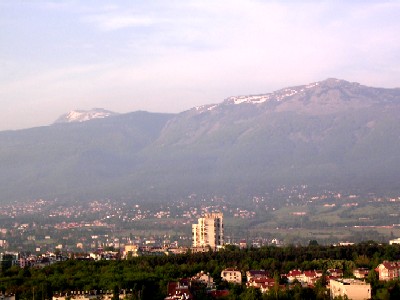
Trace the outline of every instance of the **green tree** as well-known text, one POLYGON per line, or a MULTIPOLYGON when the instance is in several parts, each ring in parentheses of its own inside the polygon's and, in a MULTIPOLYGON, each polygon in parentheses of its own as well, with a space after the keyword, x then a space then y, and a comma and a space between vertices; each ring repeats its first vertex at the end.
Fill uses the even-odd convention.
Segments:
POLYGON ((119 289, 117 285, 115 285, 113 289, 113 293, 112 300, 119 300, 119 293, 120 293, 119 289))
POLYGON ((241 294, 240 299, 243 300, 262 300, 262 294, 260 290, 261 289, 251 287, 249 288, 247 288, 244 293, 241 294))
POLYGON ((386 289, 388 288, 380 288, 382 289, 378 289, 378 291, 377 291, 375 299, 382 300, 390 300, 390 295, 388 290, 386 289))

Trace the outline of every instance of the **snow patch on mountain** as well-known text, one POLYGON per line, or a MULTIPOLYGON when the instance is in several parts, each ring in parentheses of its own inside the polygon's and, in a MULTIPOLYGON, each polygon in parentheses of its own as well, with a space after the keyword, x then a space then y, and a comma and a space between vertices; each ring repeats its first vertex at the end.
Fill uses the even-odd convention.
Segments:
POLYGON ((195 107, 191 110, 197 110, 195 111, 202 112, 211 111, 217 108, 218 106, 219 108, 219 104, 212 104, 208 105, 204 105, 195 107))
POLYGON ((75 110, 68 113, 64 114, 58 118, 55 122, 56 123, 66 123, 83 122, 95 119, 101 119, 116 115, 117 115, 117 113, 103 109, 104 108, 94 108, 90 110, 75 110))
POLYGON ((237 104, 248 103, 258 104, 263 103, 271 99, 271 94, 267 94, 263 95, 259 95, 241 96, 236 96, 230 97, 224 101, 227 103, 237 104))
MULTIPOLYGON (((248 104, 261 104, 269 101, 273 101, 280 102, 297 94, 301 93, 306 92, 306 90, 312 89, 318 87, 322 82, 315 82, 311 84, 294 87, 286 88, 270 93, 257 95, 241 96, 234 96, 227 98, 224 102, 224 104, 231 104, 238 105, 247 103, 248 104)), ((326 82, 337 82, 335 83, 341 82, 341 80, 335 79, 327 79, 326 82)))
POLYGON ((346 81, 338 79, 333 78, 329 78, 323 81, 315 82, 305 85, 298 86, 285 88, 274 92, 263 94, 253 95, 249 95, 233 96, 226 99, 220 104, 216 104, 204 105, 193 108, 195 110, 201 113, 209 111, 215 110, 225 105, 243 105, 247 104, 260 105, 264 103, 271 102, 279 103, 283 104, 292 97, 296 95, 302 96, 306 93, 311 93, 317 89, 321 88, 325 86, 334 87, 344 85, 353 85, 357 83, 350 83, 346 81))

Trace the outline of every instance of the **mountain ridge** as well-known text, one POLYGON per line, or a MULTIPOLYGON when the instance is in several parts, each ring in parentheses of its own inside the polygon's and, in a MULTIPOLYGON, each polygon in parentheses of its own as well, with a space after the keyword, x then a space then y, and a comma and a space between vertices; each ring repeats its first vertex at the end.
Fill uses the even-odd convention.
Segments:
MULTIPOLYGON (((327 90, 331 91, 335 90, 337 93, 344 89, 354 94, 355 94, 362 88, 367 95, 362 98, 371 99, 366 96, 379 96, 380 93, 387 97, 386 101, 390 101, 393 100, 393 95, 390 91, 397 93, 400 89, 400 88, 380 88, 368 87, 356 82, 350 82, 345 80, 333 78, 329 78, 322 81, 280 89, 274 92, 252 95, 232 96, 225 99, 222 103, 205 105, 193 108, 191 109, 204 112, 212 110, 224 105, 240 105, 253 104, 262 106, 270 105, 274 107, 280 107, 280 110, 286 110, 290 108, 284 106, 293 98, 297 99, 302 97, 306 97, 316 93, 322 93, 327 90)), ((341 95, 342 97, 346 96, 351 98, 351 93, 346 95, 341 95)), ((332 97, 327 97, 328 99, 332 99, 332 97)), ((358 103, 358 105, 362 105, 362 103, 358 103)))
POLYGON ((253 95, 230 97, 219 103, 195 108, 176 114, 137 112, 116 115, 84 122, 64 123, 13 132, 0 132, 0 191, 0 201, 44 198, 80 199, 107 198, 130 199, 143 198, 159 201, 168 198, 180 198, 192 193, 227 195, 232 198, 266 193, 270 188, 285 185, 307 184, 321 187, 334 186, 339 190, 343 189, 368 191, 400 192, 398 185, 400 162, 400 89, 375 88, 336 79, 329 79, 316 83, 283 89, 259 96, 269 99, 262 101, 253 95))

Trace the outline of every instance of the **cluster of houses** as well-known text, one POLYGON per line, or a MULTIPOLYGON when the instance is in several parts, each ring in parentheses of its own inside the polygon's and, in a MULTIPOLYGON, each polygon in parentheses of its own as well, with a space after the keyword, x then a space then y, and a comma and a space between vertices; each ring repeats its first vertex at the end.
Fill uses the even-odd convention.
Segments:
MULTIPOLYGON (((328 282, 328 288, 330 288, 332 299, 336 297, 345 297, 356 300, 371 299, 371 286, 364 281, 368 274, 368 269, 357 269, 352 273, 355 278, 349 279, 343 279, 343 271, 338 269, 329 269, 326 273, 326 278, 328 282)), ((220 291, 216 290, 213 278, 208 274, 201 272, 194 277, 182 279, 176 282, 170 282, 168 285, 168 295, 164 300, 176 300, 180 299, 191 300, 195 300, 196 288, 198 283, 202 283, 208 294, 212 297, 216 299, 221 296, 225 296, 230 292, 226 290, 220 291)), ((270 276, 266 270, 253 270, 247 271, 244 278, 240 270, 233 268, 227 268, 221 271, 221 279, 236 284, 242 284, 244 279, 245 283, 246 287, 260 289, 262 293, 266 293, 277 284, 279 284, 278 280, 270 276)), ((298 283, 305 287, 313 287, 318 279, 324 276, 323 272, 318 270, 304 271, 296 270, 292 270, 286 274, 281 274, 279 279, 285 279, 289 286, 298 283)), ((287 288, 287 285, 281 285, 281 289, 287 288)))
MULTIPOLYGON (((343 279, 343 271, 338 269, 327 269, 326 276, 332 299, 339 297, 346 297, 349 299, 371 299, 371 286, 361 279, 361 278, 365 279, 369 271, 365 269, 355 269, 352 275, 359 279, 343 279)), ((285 278, 288 284, 292 284, 296 282, 300 283, 303 286, 314 287, 317 280, 324 276, 323 272, 319 270, 299 271, 301 270, 292 270, 286 274, 282 274, 280 278, 285 278)), ((246 272, 247 281, 245 286, 250 287, 259 288, 263 294, 278 284, 275 279, 268 277, 267 271, 261 270, 256 271, 250 271, 246 272)))
MULTIPOLYGON (((101 291, 73 291, 69 293, 63 294, 55 294, 52 298, 52 300, 110 300, 114 299, 114 293, 111 291, 105 291, 99 290, 101 291)), ((119 293, 119 297, 118 297, 120 300, 127 299, 132 296, 132 291, 122 290, 119 293)))
MULTIPOLYGON (((371 296, 371 286, 365 280, 369 274, 369 270, 364 268, 358 268, 353 271, 353 278, 349 279, 343 279, 343 270, 337 269, 328 269, 325 274, 320 270, 292 270, 285 274, 281 274, 279 280, 284 279, 289 286, 296 283, 300 284, 304 287, 314 287, 317 280, 325 275, 332 298, 339 297, 346 297, 350 299, 369 299, 371 296)), ((229 290, 217 290, 214 280, 208 273, 201 272, 190 278, 182 279, 176 282, 170 282, 168 285, 168 294, 165 300, 173 300, 182 299, 189 300, 196 299, 196 291, 204 291, 211 297, 216 299, 228 294, 229 290)), ((244 279, 241 270, 233 268, 227 268, 221 271, 221 279, 236 284, 241 284, 245 282, 246 287, 250 287, 260 289, 263 294, 280 283, 276 278, 272 278, 268 272, 264 270, 251 270, 246 272, 244 279)), ((72 258, 59 253, 47 253, 40 255, 25 255, 18 253, 0 253, 0 267, 3 268, 13 265, 17 265, 23 268, 27 266, 34 267, 43 267, 57 262, 66 260, 72 258)), ((74 257, 74 259, 89 259, 93 260, 110 259, 120 259, 130 255, 137 256, 138 252, 145 251, 151 253, 152 249, 142 249, 135 246, 125 247, 124 252, 111 252, 104 251, 97 253, 92 253, 87 257, 74 257)), ((396 280, 400 278, 400 261, 384 261, 375 268, 380 281, 396 280)), ((103 292, 100 294, 96 294, 84 292, 67 295, 55 295, 52 300, 75 299, 111 299, 110 292, 103 292)), ((8 298, 4 295, 0 294, 0 300, 13 300, 13 298, 8 298)), ((126 291, 119 296, 121 300, 126 297, 126 291)), ((279 288, 287 288, 286 284, 279 288)), ((161 248, 156 251, 162 251, 161 248)))
MULTIPOLYGON (((282 274, 279 276, 283 279, 286 279, 287 283, 292 284, 290 283, 298 282, 304 286, 313 286, 317 280, 323 276, 323 270, 315 270, 303 271, 296 269, 290 271, 286 274, 282 274)), ((270 277, 267 271, 263 270, 251 270, 246 272, 246 285, 249 287, 254 287, 259 288, 263 287, 263 283, 269 283, 270 287, 274 283, 274 279, 270 277)), ((221 274, 221 278, 226 281, 239 284, 242 283, 242 271, 232 268, 228 268, 223 270, 221 274)), ((343 271, 339 269, 328 269, 326 273, 327 279, 335 279, 343 277, 343 271)), ((359 268, 353 271, 353 276, 358 279, 364 279, 368 276, 369 269, 359 268)))
POLYGON ((96 251, 85 253, 74 253, 58 252, 56 253, 48 251, 41 254, 36 254, 20 252, 0 252, 0 269, 6 269, 12 266, 19 266, 20 268, 31 267, 40 268, 45 267, 57 262, 65 261, 69 259, 82 260, 91 260, 95 261, 102 260, 114 260, 125 259, 131 256, 135 257, 145 255, 160 255, 181 254, 187 252, 189 248, 185 247, 160 247, 148 246, 127 245, 119 251, 107 251, 100 248, 96 251))
MULTIPOLYGON (((343 270, 337 269, 328 269, 325 275, 332 298, 341 297, 358 300, 367 299, 371 299, 371 285, 365 282, 365 279, 368 275, 369 269, 359 268, 353 271, 353 278, 349 279, 343 279, 343 270)), ((225 295, 229 291, 216 291, 213 279, 209 275, 202 272, 192 278, 184 279, 177 282, 171 282, 168 286, 168 295, 164 300, 172 300, 183 299, 190 300, 195 299, 193 292, 194 282, 203 282, 210 294, 216 298, 220 295, 225 295)), ((278 283, 277 279, 270 277, 270 274, 264 270, 253 270, 247 271, 244 278, 240 270, 233 268, 226 268, 221 273, 222 280, 236 284, 242 284, 243 278, 247 287, 260 289, 262 293, 266 293, 278 283)), ((290 286, 297 282, 304 287, 314 287, 317 280, 324 276, 322 270, 313 270, 303 271, 295 269, 285 274, 281 274, 279 279, 284 279, 290 286)), ((400 262, 397 264, 399 277, 400 275, 400 262)), ((283 285, 279 288, 287 288, 287 285, 283 285)))
POLYGON ((202 271, 190 278, 185 278, 180 280, 176 282, 169 282, 167 289, 167 296, 164 300, 192 300, 196 299, 196 294, 199 292, 206 292, 206 294, 212 298, 217 299, 221 297, 227 296, 230 292, 227 290, 217 290, 213 279, 210 274, 202 271))
MULTIPOLYGON (((339 269, 327 269, 326 276, 332 299, 339 298, 344 298, 358 300, 371 299, 371 285, 364 280, 368 275, 369 269, 359 268, 353 271, 353 278, 343 278, 343 271, 339 269)), ((177 281, 168 283, 166 300, 195 300, 198 292, 206 292, 209 297, 216 299, 227 296, 230 292, 227 290, 217 290, 214 280, 209 274, 202 271, 190 278, 184 278, 177 281)), ((271 278, 266 270, 253 270, 247 271, 244 278, 240 270, 233 268, 226 268, 221 273, 222 280, 236 284, 242 284, 243 278, 247 287, 258 288, 263 293, 267 292, 277 284, 279 284, 275 278, 271 278)), ((280 279, 284 278, 289 285, 298 283, 305 287, 313 287, 318 279, 325 275, 319 270, 313 270, 303 271, 295 269, 290 271, 286 274, 281 274, 280 279)), ((385 261, 375 269, 378 272, 380 280, 392 280, 400 277, 400 262, 389 262, 385 261)), ((77 299, 75 300, 107 299, 111 299, 112 293, 108 291, 96 294, 85 292, 77 292, 67 295, 55 295, 52 300, 77 299)), ((119 295, 119 299, 124 299, 128 295, 125 291, 119 295)), ((287 284, 279 287, 282 288, 287 288, 287 284)))
POLYGON ((6 269, 12 266, 19 266, 20 268, 31 267, 41 268, 52 264, 58 262, 67 260, 69 257, 65 255, 61 254, 57 254, 50 252, 45 253, 40 255, 35 255, 26 253, 12 252, 7 252, 3 253, 0 253, 0 269, 6 269))

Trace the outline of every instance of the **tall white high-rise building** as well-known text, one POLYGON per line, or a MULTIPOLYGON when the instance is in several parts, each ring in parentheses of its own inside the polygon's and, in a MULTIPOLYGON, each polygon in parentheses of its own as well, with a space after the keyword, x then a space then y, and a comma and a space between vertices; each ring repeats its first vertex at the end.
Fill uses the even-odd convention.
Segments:
POLYGON ((211 249, 216 250, 217 247, 224 245, 224 237, 223 214, 221 213, 207 213, 203 217, 198 219, 198 224, 192 224, 192 243, 193 247, 211 247, 211 249))

